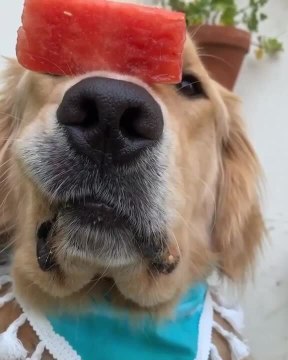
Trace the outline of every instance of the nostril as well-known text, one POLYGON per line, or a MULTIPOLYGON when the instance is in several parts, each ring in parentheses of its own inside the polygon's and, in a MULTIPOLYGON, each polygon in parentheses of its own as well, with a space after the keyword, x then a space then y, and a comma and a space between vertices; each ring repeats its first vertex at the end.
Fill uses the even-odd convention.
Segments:
POLYGON ((125 110, 120 119, 119 125, 119 129, 123 136, 129 139, 134 140, 141 139, 145 137, 141 132, 141 128, 139 128, 139 124, 138 124, 142 117, 142 113, 141 109, 134 107, 132 107, 125 110))
POLYGON ((122 135, 127 138, 131 140, 159 140, 163 130, 163 126, 160 116, 159 118, 152 112, 147 109, 143 106, 137 107, 131 107, 125 110, 122 115, 119 122, 119 129, 122 135))
POLYGON ((82 118, 81 126, 86 128, 93 127, 97 126, 97 125, 99 121, 99 114, 96 102, 92 100, 88 99, 83 99, 81 106, 81 113, 86 114, 82 118))
POLYGON ((68 101, 64 99, 59 107, 57 111, 57 119, 62 125, 77 126, 88 128, 95 126, 99 121, 99 115, 98 111, 97 104, 94 99, 84 98, 86 97, 80 98, 75 98, 73 97, 68 101))

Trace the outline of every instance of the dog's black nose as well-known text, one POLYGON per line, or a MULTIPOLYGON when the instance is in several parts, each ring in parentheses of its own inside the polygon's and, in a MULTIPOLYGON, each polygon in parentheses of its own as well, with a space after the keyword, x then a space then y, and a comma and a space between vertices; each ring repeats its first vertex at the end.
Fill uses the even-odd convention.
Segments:
POLYGON ((64 96, 63 100, 58 109, 57 116, 59 123, 65 126, 65 130, 71 145, 80 152, 89 156, 94 161, 102 161, 103 155, 115 163, 124 163, 136 158, 140 152, 155 145, 162 136, 164 123, 161 108, 152 96, 142 87, 130 82, 100 77, 93 77, 81 81, 69 89, 64 96))

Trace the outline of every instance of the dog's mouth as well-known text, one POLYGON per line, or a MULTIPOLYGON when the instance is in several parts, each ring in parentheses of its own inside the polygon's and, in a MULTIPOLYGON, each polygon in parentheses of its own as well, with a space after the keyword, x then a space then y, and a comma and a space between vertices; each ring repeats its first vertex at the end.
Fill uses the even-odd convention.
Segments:
MULTIPOLYGON (((46 221, 41 224, 38 230, 38 243, 40 247, 46 244, 46 253, 49 247, 50 254, 54 252, 61 251, 64 257, 71 256, 77 256, 90 261, 94 261, 104 265, 108 260, 113 265, 123 265, 129 262, 136 260, 136 255, 133 243, 133 229, 123 214, 112 205, 95 198, 90 197, 86 197, 82 199, 74 199, 53 206, 54 217, 46 221)), ((44 266, 40 263, 41 268, 46 270, 47 266, 52 261, 46 262, 44 266)))
POLYGON ((40 268, 44 271, 49 271, 60 266, 58 258, 77 257, 83 260, 96 265, 114 267, 126 266, 143 260, 147 262, 147 266, 151 266, 159 272, 167 274, 174 270, 180 258, 172 256, 167 247, 168 241, 167 235, 165 231, 157 233, 149 234, 140 230, 135 223, 133 224, 130 219, 119 210, 119 207, 92 197, 86 197, 81 199, 67 201, 58 205, 53 218, 45 221, 38 227, 37 238, 37 257, 40 268))
POLYGON ((59 207, 58 211, 64 214, 64 213, 68 214, 77 218, 81 226, 87 226, 96 228, 104 230, 107 229, 107 230, 116 227, 120 227, 125 221, 124 216, 119 213, 113 205, 105 203, 103 201, 91 198, 83 198, 85 199, 70 201, 66 202, 59 207))

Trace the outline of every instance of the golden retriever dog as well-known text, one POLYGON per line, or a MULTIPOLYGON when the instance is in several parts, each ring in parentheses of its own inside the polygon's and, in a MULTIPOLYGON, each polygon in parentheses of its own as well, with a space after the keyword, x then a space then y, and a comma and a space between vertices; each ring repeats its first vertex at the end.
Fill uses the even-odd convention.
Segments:
MULTIPOLYGON (((0 230, 3 237, 8 235, 13 246, 12 275, 15 292, 35 309, 71 308, 75 312, 81 305, 81 312, 92 296, 99 294, 103 288, 109 288, 116 306, 124 307, 133 313, 142 312, 161 317, 167 316, 177 301, 194 283, 204 280, 214 271, 236 283, 243 283, 252 266, 261 242, 264 229, 258 194, 260 167, 245 130, 238 98, 213 81, 202 65, 193 42, 187 37, 184 54, 183 79, 179 85, 147 85, 137 78, 111 73, 96 72, 73 77, 34 73, 24 69, 15 61, 9 60, 1 79, 0 108, 1 217, 0 230)), ((22 312, 14 301, 0 308, 0 334, 22 312)), ((31 354, 37 345, 37 336, 26 322, 19 330, 19 337, 31 354)), ((215 342, 223 359, 231 359, 229 348, 221 336, 214 333, 215 342)), ((45 359, 53 358, 47 352, 45 359)))

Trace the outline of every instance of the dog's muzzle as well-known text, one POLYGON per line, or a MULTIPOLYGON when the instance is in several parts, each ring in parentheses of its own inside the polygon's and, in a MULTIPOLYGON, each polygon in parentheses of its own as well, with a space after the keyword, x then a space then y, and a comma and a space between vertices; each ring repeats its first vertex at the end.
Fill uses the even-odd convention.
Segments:
MULTIPOLYGON (((169 240, 168 225, 169 221, 167 212, 169 144, 164 127, 163 110, 159 100, 144 87, 130 81, 100 77, 89 77, 80 81, 66 91, 53 119, 53 129, 44 133, 41 129, 37 135, 19 143, 19 154, 31 178, 51 201, 51 219, 43 219, 43 223, 50 221, 51 228, 47 236, 38 236, 38 246, 37 250, 41 268, 45 270, 55 267, 55 258, 52 251, 61 250, 65 257, 78 255, 103 266, 125 266, 145 258, 156 269, 163 273, 170 273, 178 262, 178 256, 172 256, 168 249, 169 240)), ((37 228, 43 229, 38 223, 37 228)))

